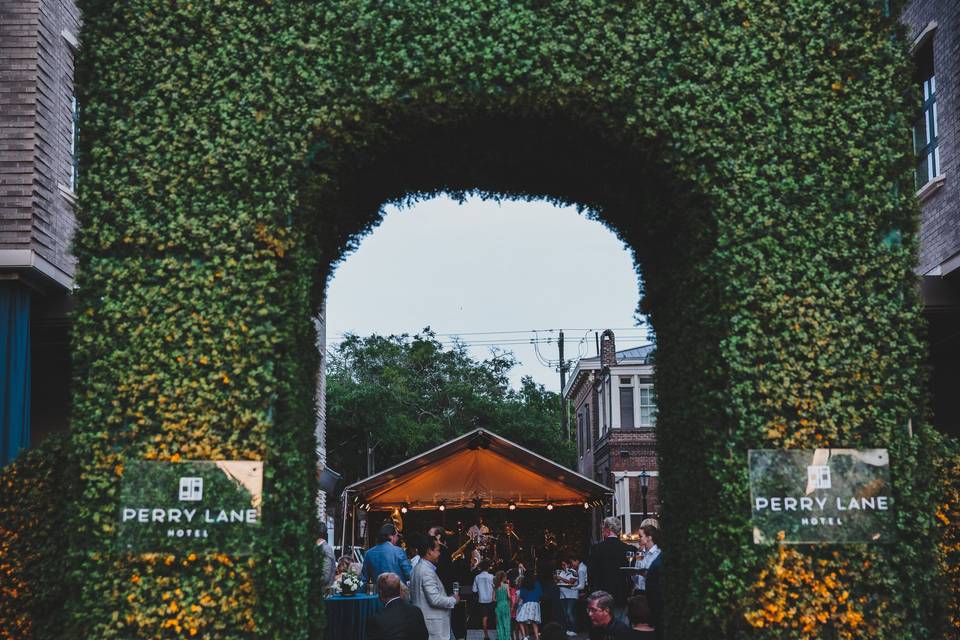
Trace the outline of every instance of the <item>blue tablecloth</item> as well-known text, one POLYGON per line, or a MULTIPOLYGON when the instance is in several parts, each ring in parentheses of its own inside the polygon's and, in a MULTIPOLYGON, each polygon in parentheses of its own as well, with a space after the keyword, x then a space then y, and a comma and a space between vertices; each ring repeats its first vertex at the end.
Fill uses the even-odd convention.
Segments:
POLYGON ((366 640, 366 625, 368 618, 376 613, 383 606, 378 596, 374 595, 357 594, 349 597, 337 596, 331 596, 325 600, 325 611, 326 617, 325 640, 366 640))

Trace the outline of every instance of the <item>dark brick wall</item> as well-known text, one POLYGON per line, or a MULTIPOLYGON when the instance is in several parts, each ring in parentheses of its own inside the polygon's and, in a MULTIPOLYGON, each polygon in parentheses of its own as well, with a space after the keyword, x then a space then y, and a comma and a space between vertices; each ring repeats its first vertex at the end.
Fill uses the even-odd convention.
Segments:
POLYGON ((946 177, 942 187, 921 203, 923 213, 920 234, 920 254, 918 273, 926 273, 960 251, 960 128, 960 0, 913 0, 905 10, 901 18, 913 37, 921 32, 931 20, 938 25, 933 37, 934 66, 937 82, 937 99, 941 172, 946 177))
POLYGON ((586 477, 594 479, 594 453, 597 428, 597 424, 595 420, 596 394, 588 378, 585 378, 572 393, 572 418, 574 422, 578 456, 577 472, 586 477), (581 434, 579 427, 578 416, 584 406, 588 417, 585 433, 581 434), (581 435, 586 436, 582 442, 581 435), (579 452, 583 452, 582 457, 579 452))
MULTIPOLYGON (((611 471, 654 471, 658 470, 656 446, 656 431, 652 429, 614 429, 608 439, 609 457, 611 471)), ((642 497, 639 478, 630 478, 631 511, 637 513, 642 512, 642 497)), ((653 477, 649 480, 647 505, 650 512, 658 511, 659 496, 657 489, 657 478, 653 477)))
POLYGON ((69 198, 60 192, 60 185, 70 186, 71 100, 73 93, 73 50, 61 34, 67 30, 75 35, 79 34, 79 13, 72 0, 0 0, 0 249, 31 249, 72 279, 76 262, 70 252, 70 244, 75 224, 73 206, 69 198))

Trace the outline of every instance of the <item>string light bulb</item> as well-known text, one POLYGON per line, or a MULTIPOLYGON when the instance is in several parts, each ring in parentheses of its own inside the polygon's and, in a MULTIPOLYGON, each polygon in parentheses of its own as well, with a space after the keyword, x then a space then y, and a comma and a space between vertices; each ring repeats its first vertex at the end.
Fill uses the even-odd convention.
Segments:
POLYGON ((516 510, 517 506, 515 502, 514 501, 510 501, 508 506, 509 510, 513 511, 516 510))
POLYGON ((552 502, 547 504, 546 508, 548 511, 552 511, 554 508, 554 506, 552 502))

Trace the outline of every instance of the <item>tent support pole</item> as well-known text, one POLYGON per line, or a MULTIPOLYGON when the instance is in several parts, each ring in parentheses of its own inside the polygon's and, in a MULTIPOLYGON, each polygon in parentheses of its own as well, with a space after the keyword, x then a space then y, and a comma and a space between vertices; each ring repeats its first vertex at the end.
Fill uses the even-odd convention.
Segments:
POLYGON ((356 546, 356 522, 357 510, 355 504, 352 508, 352 514, 351 521, 353 526, 351 528, 351 546, 354 547, 356 546))
POLYGON ((348 498, 349 494, 348 490, 344 490, 343 495, 342 493, 343 507, 342 534, 340 541, 341 543, 341 556, 346 554, 346 537, 348 498))

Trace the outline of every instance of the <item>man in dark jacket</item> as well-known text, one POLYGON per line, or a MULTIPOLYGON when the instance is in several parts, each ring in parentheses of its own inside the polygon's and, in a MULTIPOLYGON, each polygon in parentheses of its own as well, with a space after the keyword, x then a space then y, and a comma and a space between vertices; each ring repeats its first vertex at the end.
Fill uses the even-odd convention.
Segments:
POLYGON ((628 577, 620 568, 627 565, 626 552, 634 548, 619 539, 621 527, 620 521, 616 516, 603 519, 603 540, 593 545, 587 567, 589 582, 593 591, 604 591, 612 596, 614 603, 614 618, 624 622, 626 618, 627 583, 628 577))
POLYGON ((631 629, 623 622, 615 618, 613 614, 613 597, 605 591, 594 591, 587 599, 587 611, 591 624, 589 635, 589 640, 621 640, 629 636, 631 629))
POLYGON ((367 640, 427 640, 428 634, 421 609, 409 603, 401 597, 401 584, 400 577, 394 573, 384 573, 378 577, 377 582, 380 600, 384 603, 384 607, 367 621, 367 640))
POLYGON ((646 581, 646 596, 647 596, 652 619, 652 623, 656 630, 656 634, 657 638, 663 638, 664 599, 661 561, 662 559, 662 553, 654 559, 647 572, 646 581))

